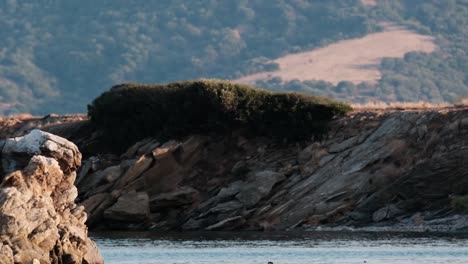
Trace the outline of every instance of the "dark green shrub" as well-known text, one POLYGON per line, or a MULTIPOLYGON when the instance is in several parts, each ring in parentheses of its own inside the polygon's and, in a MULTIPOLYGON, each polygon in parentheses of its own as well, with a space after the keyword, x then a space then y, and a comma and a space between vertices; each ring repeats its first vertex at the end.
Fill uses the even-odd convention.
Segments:
POLYGON ((104 131, 107 137, 113 141, 118 140, 125 147, 140 139, 147 137, 159 137, 168 138, 184 136, 193 133, 203 133, 220 132, 244 127, 255 135, 269 136, 281 138, 299 139, 309 137, 313 134, 319 134, 323 132, 328 122, 336 115, 342 115, 351 110, 350 106, 324 98, 295 93, 274 93, 227 81, 207 80, 198 81, 180 82, 162 85, 126 84, 115 86, 94 100, 88 107, 88 114, 91 118, 91 122, 104 131))
POLYGON ((468 195, 464 195, 466 196, 459 196, 453 197, 451 202, 454 209, 467 213, 468 213, 468 195))

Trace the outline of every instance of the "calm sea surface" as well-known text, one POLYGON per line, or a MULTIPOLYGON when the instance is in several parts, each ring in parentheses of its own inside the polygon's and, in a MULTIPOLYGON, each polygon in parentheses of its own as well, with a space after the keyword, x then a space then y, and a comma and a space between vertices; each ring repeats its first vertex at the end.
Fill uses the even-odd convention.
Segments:
POLYGON ((153 234, 143 233, 96 233, 91 235, 97 242, 108 264, 173 264, 216 264, 220 263, 235 264, 261 263, 266 264, 269 260, 276 264, 289 263, 293 264, 326 263, 461 263, 468 263, 468 234, 433 234, 393 233, 338 233, 316 232, 288 233, 225 233, 212 232, 208 233, 187 233, 153 234))

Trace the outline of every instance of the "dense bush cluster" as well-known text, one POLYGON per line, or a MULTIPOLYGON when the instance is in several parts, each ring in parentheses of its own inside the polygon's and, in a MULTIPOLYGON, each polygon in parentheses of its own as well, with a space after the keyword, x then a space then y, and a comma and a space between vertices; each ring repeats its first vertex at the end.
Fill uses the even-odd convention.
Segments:
POLYGON ((205 80, 182 82, 160 85, 127 84, 115 86, 94 100, 88 108, 88 113, 93 123, 104 131, 111 140, 117 140, 126 145, 146 137, 175 137, 195 133, 205 133, 220 132, 240 128, 246 128, 249 133, 266 136, 297 139, 306 138, 323 132, 327 124, 334 116, 342 115, 351 110, 350 106, 324 98, 295 93, 275 93, 225 81, 205 80))

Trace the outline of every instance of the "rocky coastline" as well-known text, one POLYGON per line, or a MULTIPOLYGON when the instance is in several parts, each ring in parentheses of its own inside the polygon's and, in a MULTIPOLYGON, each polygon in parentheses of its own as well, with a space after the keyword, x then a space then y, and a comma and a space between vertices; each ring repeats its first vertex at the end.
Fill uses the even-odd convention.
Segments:
POLYGON ((88 230, 85 224, 87 218, 84 207, 75 203, 78 192, 74 184, 77 170, 81 164, 81 154, 75 144, 63 138, 38 130, 33 130, 23 137, 11 138, 1 141, 1 174, 2 178, 0 186, 0 238, 1 242, 0 255, 0 263, 65 264, 98 264, 105 263, 95 243, 88 238, 88 230))
POLYGON ((99 132, 94 130, 84 116, 51 116, 12 121, 4 118, 0 132, 3 137, 19 136, 36 127, 68 139, 77 145, 85 156, 75 183, 78 189, 77 203, 84 207, 88 215, 87 223, 91 230, 271 230, 400 231, 416 231, 467 232, 468 226, 467 213, 453 206, 453 199, 468 194, 468 107, 454 107, 435 109, 397 109, 356 111, 332 122, 326 136, 299 142, 277 142, 267 138, 247 137, 239 131, 214 135, 196 135, 162 142, 153 138, 148 138, 135 144, 123 153, 108 153, 99 132))

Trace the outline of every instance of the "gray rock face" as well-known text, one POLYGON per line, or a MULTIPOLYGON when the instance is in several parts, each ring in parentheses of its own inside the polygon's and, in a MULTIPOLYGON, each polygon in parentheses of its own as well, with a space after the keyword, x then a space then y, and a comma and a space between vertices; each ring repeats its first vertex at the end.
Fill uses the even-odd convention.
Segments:
MULTIPOLYGON (((195 229, 226 230, 236 229, 263 230, 281 230, 313 226, 323 228, 339 225, 354 226, 397 224, 405 219, 415 222, 428 222, 443 217, 448 219, 456 213, 451 206, 451 196, 465 195, 468 188, 468 108, 412 110, 358 111, 330 123, 328 134, 307 141, 279 143, 268 138, 246 138, 240 130, 214 138, 193 136, 181 141, 170 141, 160 145, 156 139, 147 139, 137 143, 122 156, 102 155, 96 150, 85 164, 79 179, 79 200, 89 213, 89 223, 96 228, 108 228, 124 216, 148 224, 139 226, 129 221, 116 227, 120 229, 147 228, 162 230, 195 229), (146 192, 149 197, 149 212, 146 206, 133 213, 129 207, 139 199, 126 197, 127 193, 146 192), (419 212, 428 212, 423 220, 414 216, 419 212), (104 211, 112 212, 110 218, 104 218, 104 211)), ((71 160, 66 151, 60 151, 63 142, 48 136, 45 150, 36 147, 12 146, 12 142, 0 142, 0 148, 11 149, 3 157, 2 167, 11 171, 29 164, 31 152, 51 158, 50 152, 65 175, 71 160)), ((59 193, 68 200, 75 195, 73 191, 59 193)), ((6 258, 10 257, 9 249, 0 249, 6 258)), ((451 225, 459 220, 447 222, 451 225)))
POLYGON ((463 129, 468 129, 468 117, 466 117, 460 120, 460 127, 463 129))
POLYGON ((206 230, 218 230, 220 229, 225 230, 229 230, 237 228, 235 227, 241 224, 245 221, 242 217, 243 216, 236 216, 234 217, 225 219, 217 223, 210 226, 206 227, 206 230))
POLYGON ((250 208, 254 206, 263 198, 265 194, 260 192, 258 187, 254 183, 250 183, 243 188, 240 193, 236 195, 236 198, 244 205, 248 208, 250 208))
POLYGON ((243 204, 237 201, 231 201, 227 202, 218 204, 209 211, 209 213, 224 213, 237 210, 243 207, 243 204))
POLYGON ((257 204, 261 199, 269 194, 275 184, 285 179, 285 175, 277 172, 269 171, 262 171, 255 174, 236 196, 236 198, 244 204, 248 208, 249 208, 257 204))
POLYGON ((0 186, 0 235, 3 245, 0 249, 0 263, 104 263, 103 259, 94 243, 87 237, 86 214, 82 206, 77 206, 74 202, 78 194, 77 189, 73 184, 76 177, 76 168, 80 165, 81 155, 76 146, 72 143, 62 138, 35 129, 29 134, 20 138, 8 139, 2 151, 2 163, 10 165, 5 167, 3 173, 7 173, 0 186))
POLYGON ((353 136, 355 137, 352 137, 343 141, 343 142, 332 144, 329 149, 329 152, 332 153, 336 153, 341 152, 353 146, 358 142, 359 138, 358 136, 353 136))
POLYGON ((191 205, 197 198, 198 191, 190 187, 182 187, 172 192, 164 193, 151 197, 150 206, 152 211, 155 211, 161 208, 176 207, 180 206, 191 205))
POLYGON ((104 212, 104 216, 106 219, 127 222, 138 222, 143 221, 148 219, 150 211, 149 206, 149 198, 147 192, 130 192, 119 197, 116 203, 109 208, 104 212))
POLYGON ((216 197, 219 199, 223 199, 226 198, 231 197, 238 194, 243 189, 246 184, 245 182, 241 181, 237 181, 230 184, 230 185, 221 189, 216 197))
POLYGON ((372 218, 374 222, 379 222, 387 219, 391 219, 401 213, 402 213, 402 210, 401 210, 394 205, 390 205, 381 208, 373 213, 372 218))

